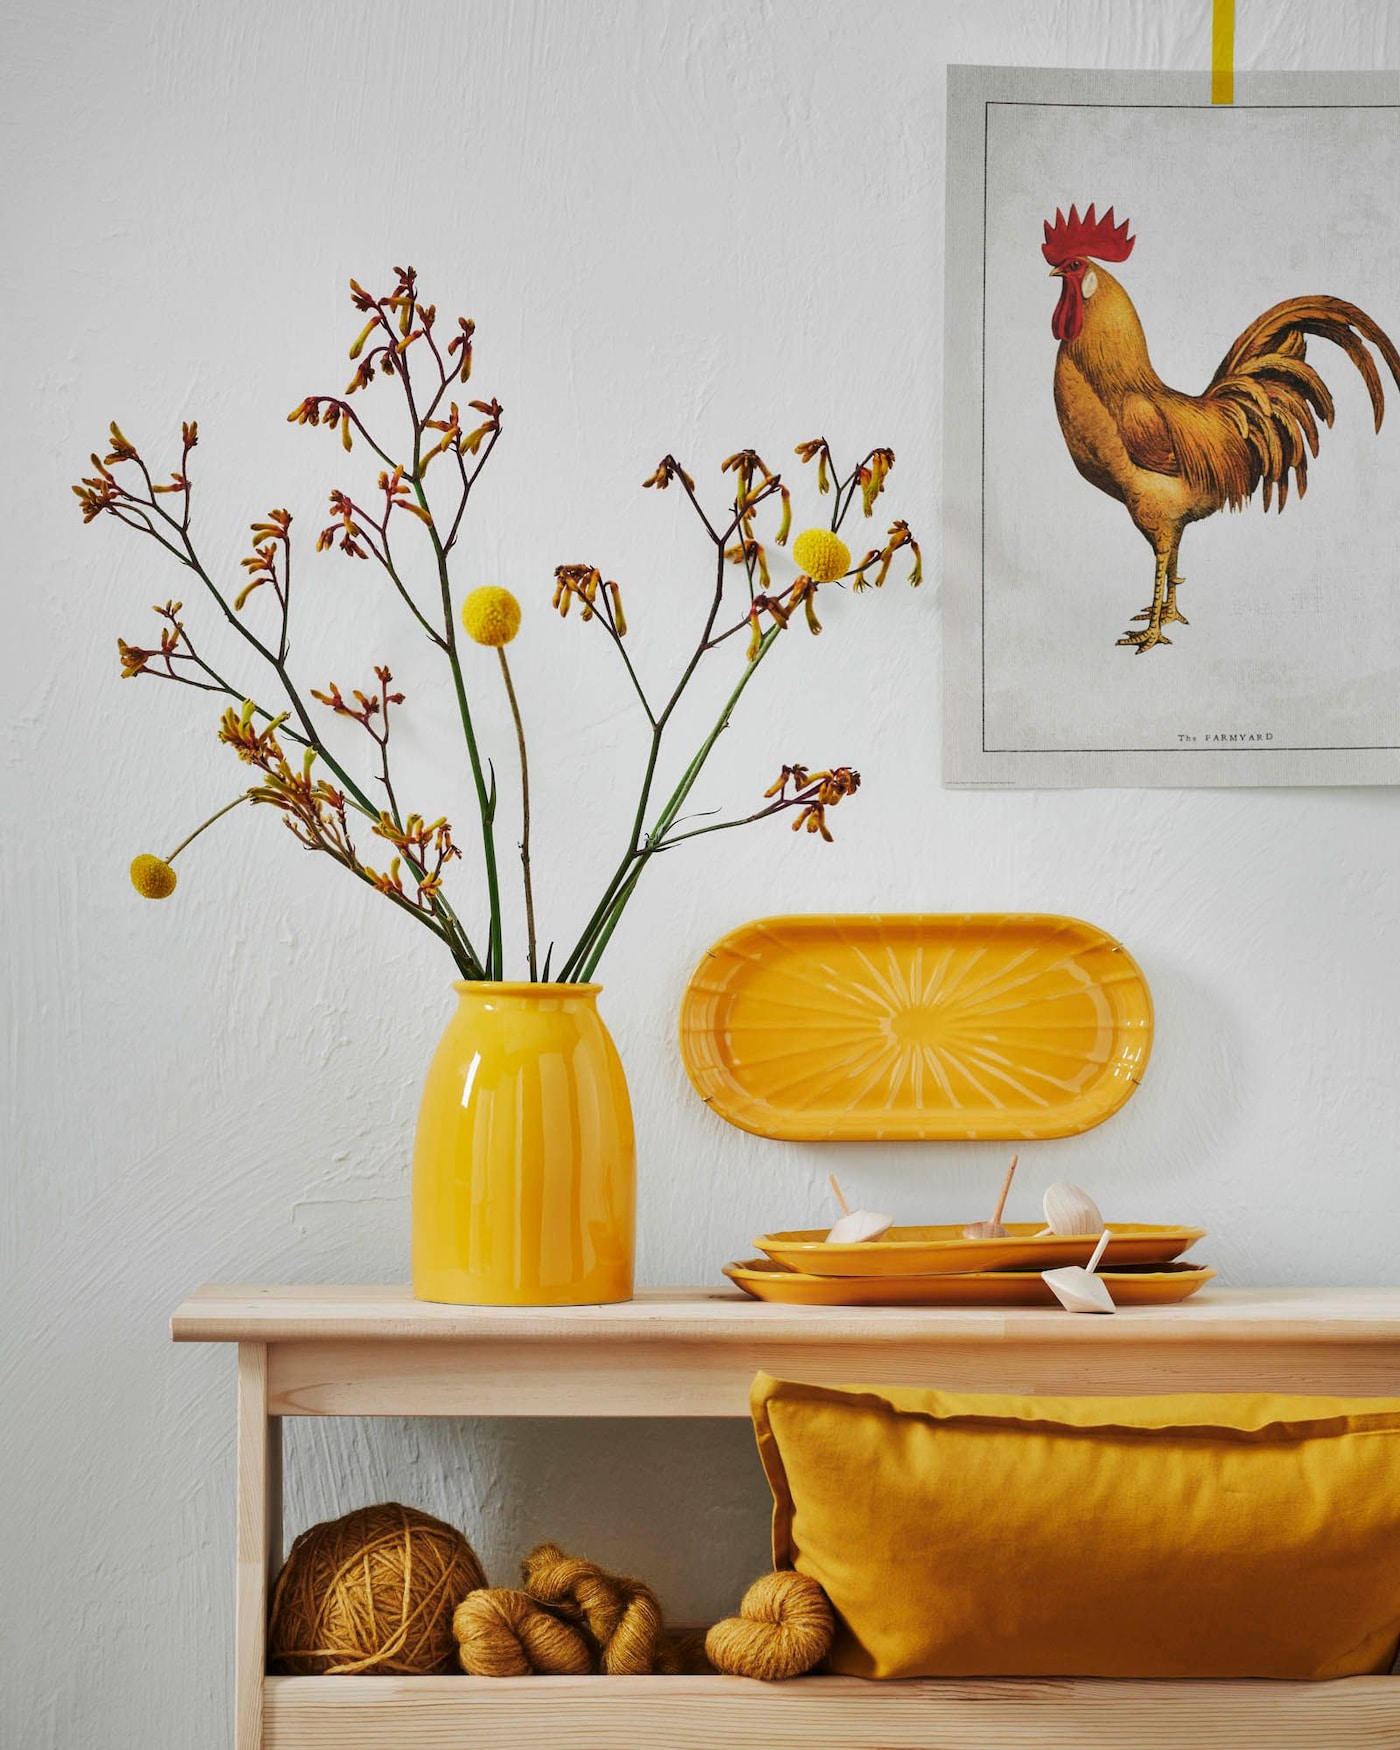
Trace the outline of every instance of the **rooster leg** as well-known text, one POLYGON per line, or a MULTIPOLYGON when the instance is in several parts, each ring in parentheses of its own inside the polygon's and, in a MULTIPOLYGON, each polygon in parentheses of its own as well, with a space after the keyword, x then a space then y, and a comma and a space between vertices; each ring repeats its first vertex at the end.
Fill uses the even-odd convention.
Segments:
MULTIPOLYGON (((1185 580, 1169 574, 1167 580, 1165 600, 1160 616, 1160 623, 1178 622, 1183 625, 1189 625, 1187 618, 1180 612, 1176 598, 1176 590, 1185 580)), ((1132 617, 1134 621, 1150 621, 1152 617, 1152 609, 1145 609, 1132 617)))
MULTIPOLYGON (((1185 581, 1179 576, 1178 568, 1179 552, 1181 537, 1178 533, 1169 552, 1167 562, 1165 601, 1157 624, 1176 622, 1188 626, 1188 621, 1178 608, 1176 597, 1177 588, 1185 581)), ((1134 616, 1135 620, 1152 621, 1152 609, 1147 609, 1134 616)))
POLYGON ((1162 633, 1161 626, 1166 607, 1169 585, 1168 577, 1170 553, 1165 550, 1157 552, 1155 571, 1154 596, 1152 606, 1133 618, 1147 620, 1147 626, 1141 631, 1127 633, 1117 641, 1118 645, 1134 647, 1139 654, 1159 644, 1170 645, 1172 641, 1162 633))
POLYGON ((1176 533, 1168 558, 1167 573, 1167 591, 1162 619, 1165 623, 1174 621, 1184 625, 1190 624, 1177 608, 1176 591, 1184 581, 1179 575, 1178 567, 1181 538, 1181 530, 1176 533))

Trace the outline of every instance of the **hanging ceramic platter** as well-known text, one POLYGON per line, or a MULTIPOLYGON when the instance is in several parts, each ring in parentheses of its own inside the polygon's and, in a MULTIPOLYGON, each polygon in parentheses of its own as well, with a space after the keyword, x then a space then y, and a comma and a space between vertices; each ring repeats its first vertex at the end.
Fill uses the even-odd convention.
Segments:
POLYGON ((711 947, 687 986, 680 1017, 680 1052, 693 1085, 715 1112, 741 1129, 783 1140, 1030 1139, 1074 1135, 1102 1122, 1120 1108, 1139 1084, 1150 1053, 1153 1023, 1151 996, 1132 955, 1104 932, 1080 920, 1045 914, 781 916, 746 924, 711 947))
MULTIPOLYGON (((755 1299, 786 1305, 915 1307, 920 1306, 1055 1307, 1058 1303, 1038 1272, 987 1272, 934 1276, 896 1276, 877 1278, 822 1277, 789 1270, 766 1258, 727 1265, 723 1273, 741 1290, 755 1299)), ((1192 1296, 1217 1274, 1212 1268, 1184 1262, 1100 1272, 1117 1308, 1176 1304, 1192 1296)))

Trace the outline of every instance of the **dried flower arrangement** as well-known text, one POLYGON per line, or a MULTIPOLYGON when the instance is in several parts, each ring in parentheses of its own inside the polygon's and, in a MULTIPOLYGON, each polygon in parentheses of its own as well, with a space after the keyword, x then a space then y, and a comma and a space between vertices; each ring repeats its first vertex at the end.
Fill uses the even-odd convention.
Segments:
MULTIPOLYGON (((717 516, 703 507, 691 475, 669 454, 644 484, 662 491, 678 482, 714 549, 713 575, 695 648, 663 701, 645 688, 629 654, 620 588, 591 564, 560 565, 554 573, 553 608, 597 627, 617 651, 647 724, 650 748, 623 853, 575 942, 554 966, 553 945, 540 959, 530 861, 529 777, 524 730, 505 651, 521 625, 521 605, 504 587, 478 586, 454 609, 453 559, 473 493, 502 433, 502 409, 496 398, 470 400, 465 412, 451 394, 472 376, 475 324, 461 316, 446 344, 412 268, 398 269, 393 291, 377 298, 351 280, 352 302, 365 321, 348 354, 356 367, 344 394, 308 396, 288 419, 338 433, 345 452, 365 446, 380 463, 375 496, 335 489, 315 547, 376 564, 449 669, 477 802, 487 903, 485 925, 468 930, 443 878, 460 853, 451 825, 401 808, 390 767, 391 718, 404 701, 388 666, 377 664, 369 691, 303 687, 289 671, 293 517, 279 508, 251 525, 253 547, 238 591, 218 581, 192 538, 190 458, 199 438, 195 423, 183 424, 180 465, 161 482, 114 422, 107 454, 92 456, 93 473, 75 486, 85 523, 105 515, 149 538, 197 580, 247 653, 264 668, 269 691, 227 677, 193 642, 180 600, 156 608, 160 640, 151 646, 117 640, 123 677, 156 676, 227 698, 218 734, 260 778, 203 826, 244 800, 276 807, 299 843, 330 858, 443 940, 464 980, 500 979, 504 974, 495 770, 478 743, 458 627, 476 644, 496 650, 519 745, 527 970, 531 981, 590 981, 642 874, 654 857, 691 839, 791 812, 793 828, 830 840, 827 813, 859 788, 859 774, 844 765, 820 771, 786 764, 754 812, 677 831, 681 811, 747 685, 800 608, 811 633, 821 632, 815 604, 821 588, 849 580, 855 590, 882 585, 900 548, 911 552, 913 585, 921 581, 919 546, 902 520, 856 564, 839 532, 857 500, 869 519, 895 460, 890 448, 876 448, 843 476, 824 437, 796 446, 833 505, 828 525, 799 534, 791 549, 801 575, 775 588, 757 521, 760 511, 777 509, 776 545, 787 542, 792 516, 789 487, 751 448, 723 461, 733 494, 717 516), (710 729, 660 806, 653 806, 667 730, 702 661, 746 632, 744 661, 710 729), (378 378, 396 379, 407 420, 407 450, 398 457, 367 426, 351 399, 378 378), (327 745, 309 702, 360 725, 371 742, 372 777, 358 779, 327 745), (389 849, 387 869, 371 867, 354 835, 365 829, 389 849), (258 595, 274 610, 258 621, 245 611, 258 595), (423 560, 430 580, 422 594, 414 585, 423 560), (412 559, 405 542, 415 533, 422 545, 412 559)), ((175 891, 173 860, 202 826, 166 857, 137 856, 130 873, 138 893, 160 899, 175 891)))

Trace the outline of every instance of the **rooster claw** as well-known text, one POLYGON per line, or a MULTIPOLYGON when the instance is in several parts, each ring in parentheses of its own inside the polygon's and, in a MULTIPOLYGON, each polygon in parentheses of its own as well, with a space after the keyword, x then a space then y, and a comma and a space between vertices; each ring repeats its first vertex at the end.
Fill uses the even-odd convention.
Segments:
POLYGON ((1150 626, 1141 632, 1129 633, 1117 641, 1118 646, 1136 646, 1136 653, 1141 654, 1158 644, 1169 645, 1173 642, 1156 628, 1150 626))
MULTIPOLYGON (((1191 624, 1178 608, 1171 602, 1161 616, 1163 621, 1172 621, 1185 625, 1191 624)), ((1148 608, 1131 617, 1133 622, 1142 621, 1150 621, 1152 617, 1152 610, 1148 608)))

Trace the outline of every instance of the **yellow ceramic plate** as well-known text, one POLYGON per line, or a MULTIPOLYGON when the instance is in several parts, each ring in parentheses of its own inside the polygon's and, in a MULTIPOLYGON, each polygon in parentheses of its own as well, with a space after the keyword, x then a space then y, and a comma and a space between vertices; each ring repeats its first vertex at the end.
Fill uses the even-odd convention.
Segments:
POLYGON ((1045 914, 779 916, 744 925, 711 948, 690 980, 679 1017, 681 1055, 694 1086, 719 1115, 742 1129, 778 1139, 1030 1139, 1076 1134, 1104 1121, 1132 1095, 1148 1062, 1153 1026, 1151 998, 1141 972, 1125 949, 1102 931, 1077 919, 1045 914))
MULTIPOLYGON (((723 1273, 749 1296, 778 1304, 828 1306, 1055 1306, 1059 1304, 1038 1273, 1009 1271, 935 1276, 897 1276, 878 1278, 821 1277, 788 1270, 766 1258, 727 1265, 723 1273)), ((1212 1268, 1179 1262, 1101 1273, 1117 1307, 1167 1305, 1188 1299, 1217 1274, 1212 1268)))
MULTIPOLYGON (((896 1227, 878 1241, 831 1245, 824 1241, 825 1230, 800 1230, 767 1235, 753 1241, 758 1249, 787 1269, 828 1277, 898 1277, 1009 1270, 1036 1271, 1088 1262, 1097 1242, 1097 1236, 1039 1236, 1036 1223, 1008 1224, 1009 1238, 971 1241, 963 1236, 961 1225, 896 1227)), ((1176 1258, 1206 1234, 1204 1229, 1107 1222, 1112 1234, 1101 1264, 1106 1271, 1117 1265, 1160 1263, 1176 1258)))

